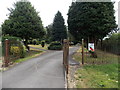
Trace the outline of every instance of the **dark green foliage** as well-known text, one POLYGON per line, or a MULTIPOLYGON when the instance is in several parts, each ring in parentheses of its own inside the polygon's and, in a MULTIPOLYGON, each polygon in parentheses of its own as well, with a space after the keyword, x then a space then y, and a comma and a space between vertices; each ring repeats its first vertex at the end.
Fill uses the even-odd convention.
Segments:
POLYGON ((45 42, 41 42, 41 46, 44 47, 45 46, 45 42))
POLYGON ((34 39, 33 43, 35 46, 37 44, 35 40, 34 39))
POLYGON ((10 36, 5 35, 7 36, 2 36, 2 43, 5 42, 6 39, 10 40, 21 41, 22 39, 18 37, 10 36))
POLYGON ((52 32, 52 41, 62 41, 62 40, 67 38, 67 33, 66 28, 64 24, 64 20, 62 14, 58 11, 56 15, 55 16, 53 23, 52 32))
POLYGON ((108 33, 115 29, 117 26, 115 22, 114 11, 114 7, 112 2, 73 2, 71 6, 70 7, 68 14, 68 28, 69 32, 73 35, 76 40, 80 41, 82 38, 87 39, 89 38, 89 40, 95 42, 95 40, 101 39, 105 37, 108 33))
POLYGON ((46 32, 45 39, 46 43, 50 43, 52 40, 52 36, 51 38, 52 35, 53 25, 51 24, 46 27, 46 32))
POLYGON ((51 50, 62 50, 62 44, 60 42, 56 41, 54 42, 53 42, 49 45, 48 49, 51 50))
MULTIPOLYGON (((26 54, 26 50, 24 45, 21 40, 21 38, 17 37, 7 36, 3 36, 2 39, 2 53, 4 57, 5 53, 5 40, 7 39, 9 41, 8 45, 9 49, 8 47, 9 51, 9 56, 16 57, 24 58, 26 54), (12 55, 15 53, 14 52, 10 52, 11 47, 15 47, 15 46, 19 47, 19 51, 20 51, 19 55, 14 55, 16 56, 12 55)), ((12 59, 13 59, 13 58, 12 57, 12 59)))
POLYGON ((21 38, 26 40, 25 43, 26 46, 27 44, 29 39, 40 38, 42 38, 45 33, 44 32, 44 31, 41 19, 35 9, 31 4, 31 3, 25 0, 24 1, 23 3, 23 1, 19 1, 14 4, 14 8, 7 9, 11 12, 10 13, 8 19, 4 21, 3 26, 2 24, 2 28, 3 34, 8 34, 14 36, 21 37, 21 38))
POLYGON ((2 28, 0 26, 0 39, 2 35, 2 28))
POLYGON ((35 39, 33 39, 31 44, 38 45, 39 45, 39 41, 35 39))
POLYGON ((40 43, 41 42, 37 39, 33 39, 31 40, 30 41, 29 39, 28 44, 39 45, 40 43))
POLYGON ((21 49, 20 58, 24 58, 26 55, 26 46, 25 48, 24 44, 22 44, 21 49))
POLYGON ((120 33, 115 33, 117 34, 113 34, 110 38, 105 39, 102 43, 102 48, 100 43, 98 44, 98 48, 103 50, 104 51, 110 52, 113 53, 120 55, 120 33))

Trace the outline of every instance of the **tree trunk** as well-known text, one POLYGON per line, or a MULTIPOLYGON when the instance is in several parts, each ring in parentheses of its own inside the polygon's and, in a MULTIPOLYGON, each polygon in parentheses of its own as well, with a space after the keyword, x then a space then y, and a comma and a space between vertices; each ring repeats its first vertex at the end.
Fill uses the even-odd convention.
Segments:
POLYGON ((96 39, 94 40, 95 48, 96 50, 97 48, 98 39, 96 39))
POLYGON ((103 47, 103 40, 101 38, 101 46, 100 48, 102 51, 103 47))

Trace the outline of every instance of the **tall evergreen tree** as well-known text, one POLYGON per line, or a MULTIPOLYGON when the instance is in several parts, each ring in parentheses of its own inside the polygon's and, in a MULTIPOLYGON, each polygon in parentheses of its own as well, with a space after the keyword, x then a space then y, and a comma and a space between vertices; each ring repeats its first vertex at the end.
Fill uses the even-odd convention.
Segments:
POLYGON ((47 42, 50 43, 52 38, 51 35, 52 37, 52 32, 53 26, 52 28, 53 24, 51 24, 47 26, 46 29, 46 37, 45 37, 47 42))
POLYGON ((28 48, 27 43, 27 42, 29 39, 42 38, 45 33, 44 32, 44 31, 41 19, 35 9, 31 4, 30 2, 25 0, 20 0, 22 1, 19 1, 14 4, 14 8, 10 8, 8 9, 10 12, 8 19, 4 21, 4 24, 3 22, 2 28, 3 34, 8 34, 14 36, 20 37, 25 40, 25 44, 28 48))
POLYGON ((74 36, 76 40, 80 41, 82 38, 86 39, 90 38, 88 39, 93 42, 97 42, 98 39, 101 39, 105 37, 106 35, 117 27, 115 20, 114 13, 114 9, 113 9, 114 7, 112 2, 73 2, 69 10, 68 15, 68 29, 70 33, 74 36))
POLYGON ((52 36, 52 41, 60 41, 67 38, 67 33, 66 28, 64 22, 63 16, 62 16, 61 12, 58 11, 56 15, 55 16, 53 23, 52 36))

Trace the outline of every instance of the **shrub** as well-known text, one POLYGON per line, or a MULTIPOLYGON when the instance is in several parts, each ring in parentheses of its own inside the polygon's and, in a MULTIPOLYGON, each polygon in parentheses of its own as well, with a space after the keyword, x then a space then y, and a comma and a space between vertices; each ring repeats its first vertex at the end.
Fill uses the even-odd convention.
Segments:
POLYGON ((2 52, 4 56, 5 54, 5 40, 8 39, 9 40, 8 43, 9 41, 8 47, 9 45, 9 55, 12 55, 16 57, 19 56, 21 58, 25 57, 25 54, 26 52, 24 44, 22 43, 20 38, 16 37, 8 36, 3 36, 2 39, 2 52))
POLYGON ((16 41, 12 42, 12 44, 10 46, 10 55, 17 56, 21 57, 19 58, 24 58, 26 54, 26 48, 22 42, 20 41, 14 42, 16 41), (13 45, 13 43, 14 43, 14 44, 13 45))
POLYGON ((37 44, 37 41, 36 40, 32 40, 32 44, 35 45, 37 44))
POLYGON ((111 37, 104 40, 103 39, 102 48, 100 43, 98 43, 98 49, 100 49, 104 51, 105 51, 116 54, 120 55, 120 33, 116 33, 111 36, 111 37))
POLYGON ((10 40, 14 41, 12 40, 17 41, 21 41, 22 39, 18 37, 8 36, 2 36, 2 41, 3 43, 6 39, 10 40))
POLYGON ((49 45, 48 49, 51 50, 62 50, 62 44, 60 42, 56 41, 54 42, 53 42, 49 45))
POLYGON ((44 47, 45 46, 45 42, 41 42, 41 46, 44 47))
POLYGON ((20 47, 16 46, 11 46, 10 49, 10 51, 13 55, 20 54, 20 47))
POLYGON ((27 49, 23 43, 21 41, 21 47, 20 58, 24 58, 26 54, 27 49))
POLYGON ((92 58, 97 58, 97 53, 92 51, 89 51, 89 53, 90 53, 92 58))

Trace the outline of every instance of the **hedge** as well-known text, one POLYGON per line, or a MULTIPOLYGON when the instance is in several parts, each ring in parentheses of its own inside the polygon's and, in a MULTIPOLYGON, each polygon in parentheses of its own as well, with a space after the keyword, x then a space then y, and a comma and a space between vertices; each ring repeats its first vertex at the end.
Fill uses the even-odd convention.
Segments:
POLYGON ((57 41, 56 41, 54 42, 53 42, 49 45, 48 50, 62 50, 62 46, 63 47, 61 43, 57 41))

